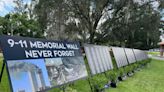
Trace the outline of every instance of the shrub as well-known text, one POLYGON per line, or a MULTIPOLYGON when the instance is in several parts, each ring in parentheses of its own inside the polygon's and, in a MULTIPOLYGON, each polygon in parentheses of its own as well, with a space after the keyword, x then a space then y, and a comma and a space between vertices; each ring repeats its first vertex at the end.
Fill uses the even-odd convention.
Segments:
POLYGON ((120 77, 124 76, 125 72, 123 68, 119 68, 118 73, 119 71, 119 75, 120 77))
POLYGON ((133 70, 134 70, 138 68, 138 64, 137 63, 133 63, 135 64, 132 64, 133 70))
POLYGON ((126 74, 132 72, 133 68, 134 68, 133 65, 129 65, 125 67, 125 70, 126 74))
POLYGON ((93 87, 94 91, 95 92, 100 92, 104 87, 104 85, 108 83, 108 81, 107 76, 106 78, 104 74, 98 74, 94 76, 90 79, 91 81, 91 86, 93 87))
POLYGON ((116 82, 117 80, 118 74, 116 70, 111 70, 113 71, 108 71, 107 73, 109 77, 112 82, 116 82))

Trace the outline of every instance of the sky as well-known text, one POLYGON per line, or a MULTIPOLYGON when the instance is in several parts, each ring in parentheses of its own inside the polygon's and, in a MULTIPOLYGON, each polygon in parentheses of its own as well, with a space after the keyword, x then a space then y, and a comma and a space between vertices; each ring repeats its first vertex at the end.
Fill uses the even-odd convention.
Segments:
MULTIPOLYGON (((27 92, 32 92, 32 87, 30 86, 32 86, 29 80, 31 79, 28 77, 28 73, 27 72, 23 72, 21 71, 18 73, 14 73, 14 72, 9 70, 11 81, 13 89, 13 92, 18 92, 18 90, 25 90, 27 92), (13 76, 15 75, 16 77, 13 76), (24 83, 25 82, 27 83, 24 83)), ((28 60, 22 60, 12 61, 8 61, 8 66, 12 65, 11 64, 10 62, 12 62, 13 65, 13 63, 22 62, 27 62, 35 65, 41 69, 44 76, 43 77, 46 84, 46 86, 50 87, 50 84, 47 71, 45 66, 44 59, 32 59, 28 60)), ((40 83, 39 85, 41 85, 40 83)))
MULTIPOLYGON (((15 0, 0 0, 0 16, 4 16, 10 12, 14 10, 15 3, 14 5, 13 1, 15 0)), ((28 3, 32 0, 24 0, 25 3, 28 3)))
POLYGON ((13 10, 14 5, 13 0, 0 0, 0 16, 3 16, 7 14, 11 11, 13 10))

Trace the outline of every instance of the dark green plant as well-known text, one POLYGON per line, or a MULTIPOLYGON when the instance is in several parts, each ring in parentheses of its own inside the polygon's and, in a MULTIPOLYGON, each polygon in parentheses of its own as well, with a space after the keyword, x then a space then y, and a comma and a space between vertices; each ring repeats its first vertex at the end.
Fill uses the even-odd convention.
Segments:
POLYGON ((139 64, 135 63, 131 66, 133 66, 133 70, 137 69, 138 65, 139 64))
POLYGON ((131 65, 129 65, 125 67, 125 72, 128 73, 132 72, 133 68, 133 66, 131 65))
POLYGON ((107 78, 104 74, 98 74, 94 76, 89 80, 91 80, 91 84, 94 90, 94 92, 100 92, 104 87, 104 85, 108 83, 108 79, 107 78))
POLYGON ((113 71, 109 71, 108 74, 109 77, 112 82, 116 82, 117 80, 118 74, 116 70, 111 70, 113 71))
MULTIPOLYGON (((116 61, 113 55, 112 59, 113 69, 117 69, 117 66, 116 61)), ((113 53, 112 52, 112 54, 113 54, 113 53)))
POLYGON ((124 69, 123 68, 119 68, 118 73, 119 71, 119 76, 122 77, 125 73, 124 69))
POLYGON ((150 58, 140 61, 137 62, 139 68, 140 67, 141 68, 142 66, 142 68, 147 65, 147 64, 151 62, 151 59, 150 58))

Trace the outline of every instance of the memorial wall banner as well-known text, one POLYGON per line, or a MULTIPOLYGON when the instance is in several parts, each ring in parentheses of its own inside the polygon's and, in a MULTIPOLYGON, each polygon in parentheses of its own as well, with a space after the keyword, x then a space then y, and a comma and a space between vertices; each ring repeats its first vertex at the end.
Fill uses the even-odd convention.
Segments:
POLYGON ((67 83, 86 77, 87 77, 87 72, 84 61, 83 56, 82 57, 80 46, 78 42, 55 41, 51 40, 39 39, 11 36, 1 36, 0 39, 0 43, 7 66, 9 74, 9 78, 11 82, 13 92, 35 92, 42 91, 67 83))
POLYGON ((94 45, 86 44, 85 43, 84 47, 87 59, 88 59, 88 62, 92 75, 99 73, 101 73, 114 68, 113 67, 113 66, 111 58, 109 51, 109 47, 105 46, 94 45))
POLYGON ((136 61, 135 56, 133 50, 134 49, 128 48, 124 48, 125 50, 126 55, 129 63, 132 64, 130 63, 135 63, 136 61))
POLYGON ((116 61, 117 65, 118 68, 124 66, 128 65, 128 63, 124 49, 125 48, 116 47, 112 47, 112 52, 113 50, 114 57, 116 61))
POLYGON ((21 37, 2 36, 1 36, 0 38, 2 50, 3 50, 4 58, 7 60, 12 60, 29 59, 45 58, 68 57, 81 56, 80 50, 80 46, 78 42, 68 42, 56 41, 41 39, 37 39, 21 37))

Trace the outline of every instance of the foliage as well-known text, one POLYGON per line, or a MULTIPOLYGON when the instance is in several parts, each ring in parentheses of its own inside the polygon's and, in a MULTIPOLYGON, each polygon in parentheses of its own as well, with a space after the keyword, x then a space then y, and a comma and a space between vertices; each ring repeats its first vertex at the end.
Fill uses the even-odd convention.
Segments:
POLYGON ((110 42, 111 45, 123 46, 133 48, 145 49, 149 49, 157 46, 157 43, 159 40, 160 31, 159 33, 160 17, 161 17, 159 12, 155 10, 154 9, 151 4, 151 1, 143 4, 136 3, 131 0, 131 3, 130 1, 128 6, 127 4, 128 9, 126 11, 119 15, 117 16, 124 16, 118 21, 116 21, 112 22, 113 27, 114 27, 110 34, 109 39, 114 42, 110 42), (120 26, 117 26, 118 25, 120 26), (157 26, 154 26, 155 25, 157 26))
POLYGON ((47 37, 48 39, 61 40, 66 40, 70 39, 70 40, 74 39, 75 40, 74 38, 77 38, 76 31, 80 30, 76 28, 76 23, 74 21, 76 20, 71 18, 71 16, 72 12, 68 12, 70 11, 68 5, 69 0, 65 1, 66 0, 47 0, 49 1, 43 0, 39 0, 38 4, 35 7, 35 11, 34 9, 36 16, 37 14, 38 20, 39 22, 41 26, 40 26, 42 30, 43 30, 47 33, 47 37), (67 31, 70 30, 72 31, 67 31), (71 20, 71 24, 70 22, 71 20))
POLYGON ((62 0, 51 0, 47 1, 43 0, 39 0, 38 4, 36 4, 35 8, 35 12, 39 20, 40 25, 42 30, 46 31, 47 35, 47 38, 53 39, 72 40, 78 40, 82 42, 88 43, 101 44, 106 44, 115 46, 124 46, 133 48, 146 49, 157 47, 157 43, 159 40, 158 36, 160 35, 159 28, 161 28, 160 24, 161 24, 160 20, 161 16, 159 11, 157 9, 161 10, 163 5, 162 0, 158 0, 159 2, 159 8, 158 6, 156 10, 151 3, 158 2, 154 0, 149 1, 151 0, 146 1, 144 0, 140 2, 133 0, 100 0, 102 1, 96 0, 79 0, 81 1, 73 0, 66 0, 68 1, 62 0))
POLYGON ((131 73, 133 69, 133 66, 131 65, 127 65, 129 66, 125 66, 125 71, 126 75, 127 73, 131 73))
POLYGON ((106 78, 104 74, 98 74, 96 75, 91 78, 91 82, 93 89, 94 87, 95 92, 97 91, 95 90, 99 90, 99 91, 104 88, 104 85, 108 83, 108 78, 106 78))
POLYGON ((113 57, 115 56, 111 57, 112 58, 112 62, 114 70, 117 69, 117 64, 115 58, 113 57))
POLYGON ((124 70, 125 69, 121 67, 121 68, 118 69, 119 75, 121 78, 123 76, 125 72, 124 70))
POLYGON ((119 74, 118 75, 117 70, 111 70, 113 71, 108 71, 107 74, 109 77, 109 78, 112 82, 116 82, 119 74))
POLYGON ((137 69, 138 68, 138 64, 136 63, 135 63, 131 66, 133 66, 133 70, 137 69))
POLYGON ((13 2, 17 5, 13 8, 15 8, 15 11, 12 13, 10 13, 4 16, 5 17, 0 17, 0 34, 3 35, 1 34, 11 35, 26 36, 31 37, 35 37, 39 38, 44 36, 44 32, 42 31, 40 27, 40 23, 39 23, 36 18, 35 20, 33 16, 32 18, 32 15, 30 11, 31 11, 27 4, 24 4, 23 0, 16 0, 13 2))
POLYGON ((144 63, 144 65, 146 65, 151 62, 151 60, 153 59, 149 58, 143 61, 144 63))
POLYGON ((28 16, 26 14, 22 14, 22 15, 18 13, 14 13, 16 14, 9 14, 4 17, 2 17, 0 18, 4 21, 0 21, 1 26, 0 30, 2 31, 2 34, 11 35, 18 35, 22 36, 35 37, 43 37, 43 33, 40 29, 39 24, 38 22, 32 19, 28 19, 28 16))

